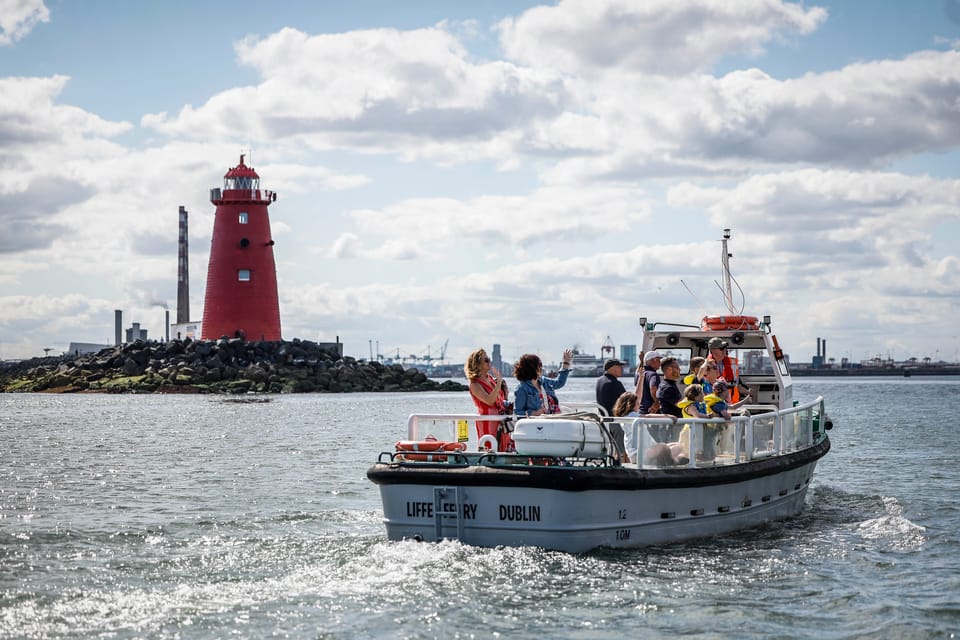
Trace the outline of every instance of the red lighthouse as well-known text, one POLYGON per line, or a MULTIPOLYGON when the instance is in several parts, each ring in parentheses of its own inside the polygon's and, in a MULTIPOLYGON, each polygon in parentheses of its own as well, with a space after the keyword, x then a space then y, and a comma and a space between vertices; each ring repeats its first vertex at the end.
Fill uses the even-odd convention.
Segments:
POLYGON ((223 336, 272 341, 281 341, 281 332, 275 263, 268 211, 268 206, 276 200, 276 193, 260 189, 258 175, 253 168, 245 165, 241 154, 239 164, 225 173, 223 189, 212 188, 210 198, 216 209, 208 268, 201 335, 201 339, 217 339, 223 336))

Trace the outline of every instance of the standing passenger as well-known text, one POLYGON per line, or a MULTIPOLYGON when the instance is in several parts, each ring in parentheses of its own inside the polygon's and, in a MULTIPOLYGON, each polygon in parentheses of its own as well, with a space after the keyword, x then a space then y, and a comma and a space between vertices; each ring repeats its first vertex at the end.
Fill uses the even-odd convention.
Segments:
POLYGON ((514 376, 520 383, 515 390, 514 412, 517 416, 536 416, 548 413, 559 413, 559 403, 554 390, 563 387, 569 374, 572 351, 566 349, 563 354, 562 365, 558 378, 554 379, 542 375, 542 360, 534 354, 526 354, 520 357, 515 366, 514 376))
MULTIPOLYGON (((698 384, 688 386, 684 393, 684 400, 678 403, 685 417, 694 418, 709 418, 708 411, 702 386, 698 384)), ((719 433, 719 425, 701 424, 701 430, 702 438, 701 447, 696 453, 696 460, 713 460, 716 456, 716 445, 719 433)), ((679 440, 686 454, 690 456, 690 439, 691 425, 687 424, 682 429, 679 436, 679 440)))
POLYGON ((683 379, 683 384, 687 386, 697 383, 700 374, 700 370, 706 359, 701 356, 693 356, 689 362, 689 369, 687 374, 683 379))
POLYGON ((657 391, 661 382, 661 376, 656 370, 660 368, 662 361, 662 356, 658 351, 654 350, 644 353, 644 364, 642 377, 638 386, 635 392, 641 398, 640 405, 640 413, 643 414, 660 412, 660 408, 657 396, 657 391))
POLYGON ((548 402, 547 413, 555 414, 560 413, 559 398, 557 397, 556 390, 562 388, 565 384, 570 371, 572 358, 573 353, 571 349, 565 349, 562 355, 561 366, 558 376, 554 378, 542 376, 540 381, 546 393, 548 402))
POLYGON ((705 394, 710 395, 713 391, 713 387, 718 381, 720 377, 719 366, 714 360, 707 360, 701 365, 699 374, 698 383, 702 385, 705 394))
POLYGON ((634 387, 638 388, 644 373, 644 354, 642 351, 638 356, 638 364, 637 364, 634 376, 634 387))
POLYGON ((624 363, 616 359, 607 359, 604 364, 604 374, 598 378, 596 386, 596 400, 597 404, 604 408, 608 416, 613 415, 613 407, 619 397, 626 391, 622 383, 619 379, 623 372, 622 368, 624 363))
POLYGON ((713 361, 719 366, 719 375, 726 381, 730 394, 731 402, 735 403, 740 400, 740 389, 742 388, 749 393, 750 389, 741 382, 739 375, 739 366, 736 359, 729 356, 728 351, 728 343, 723 339, 719 337, 714 337, 709 340, 708 347, 710 354, 708 357, 708 362, 713 361))
POLYGON ((657 398, 660 402, 661 412, 678 417, 682 417, 682 413, 678 404, 683 397, 678 387, 677 382, 681 376, 681 369, 677 358, 670 356, 662 360, 661 367, 664 377, 657 391, 657 398))
MULTIPOLYGON (((469 389, 471 397, 480 415, 503 415, 506 409, 507 390, 500 372, 491 366, 491 361, 485 350, 481 348, 471 353, 465 362, 464 371, 469 383, 469 389)), ((502 423, 494 421, 477 421, 476 426, 479 439, 486 435, 491 435, 498 439, 499 451, 507 450, 510 440, 509 435, 501 427, 502 423)))
MULTIPOLYGON (((607 416, 612 416, 614 412, 614 407, 617 401, 626 391, 622 383, 619 379, 623 374, 623 368, 624 363, 616 359, 607 359, 604 364, 604 374, 598 378, 596 386, 596 403, 605 409, 607 416)), ((618 423, 608 423, 609 432, 614 441, 614 446, 617 450, 615 457, 618 462, 629 460, 626 453, 624 443, 624 430, 618 423)))

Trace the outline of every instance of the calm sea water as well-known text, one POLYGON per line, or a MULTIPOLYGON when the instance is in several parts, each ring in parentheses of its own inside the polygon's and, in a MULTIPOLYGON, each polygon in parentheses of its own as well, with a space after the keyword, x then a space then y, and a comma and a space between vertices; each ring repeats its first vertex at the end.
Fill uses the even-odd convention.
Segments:
MULTIPOLYGON (((454 543, 387 542, 376 488, 364 476, 376 454, 404 436, 409 413, 473 411, 467 394, 380 394, 275 396, 267 403, 238 403, 207 396, 0 395, 0 637, 7 638, 660 638, 951 638, 960 635, 960 476, 955 410, 960 378, 797 380, 796 396, 807 399, 823 393, 835 423, 832 452, 819 464, 803 515, 794 519, 710 541, 650 549, 573 555, 530 548, 480 549, 454 543)), ((590 400, 593 380, 572 380, 560 395, 569 400, 590 400)))

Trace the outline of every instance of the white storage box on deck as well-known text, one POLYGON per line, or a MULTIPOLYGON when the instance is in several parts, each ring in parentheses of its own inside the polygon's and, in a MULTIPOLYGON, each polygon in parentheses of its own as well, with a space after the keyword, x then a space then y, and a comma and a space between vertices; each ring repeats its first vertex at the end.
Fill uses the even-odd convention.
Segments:
POLYGON ((599 457, 604 455, 606 449, 603 435, 597 422, 560 419, 530 418, 522 418, 516 422, 513 438, 517 453, 523 455, 532 455, 566 457, 599 457))

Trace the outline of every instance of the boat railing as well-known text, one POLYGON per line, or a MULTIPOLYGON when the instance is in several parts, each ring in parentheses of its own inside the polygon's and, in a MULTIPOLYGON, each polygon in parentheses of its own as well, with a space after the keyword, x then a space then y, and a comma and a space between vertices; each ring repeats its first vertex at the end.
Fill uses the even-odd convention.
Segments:
MULTIPOLYGON (((408 419, 407 438, 411 440, 421 440, 428 436, 433 436, 440 440, 465 442, 470 440, 477 421, 498 422, 515 421, 524 417, 515 415, 492 415, 470 414, 411 414, 408 419)), ((583 402, 564 402, 560 405, 564 413, 571 413, 582 412, 595 413, 606 418, 606 413, 603 408, 595 403, 583 402)))
POLYGON ((719 418, 683 418, 675 423, 668 418, 637 417, 611 419, 624 427, 627 454, 640 468, 657 468, 663 463, 641 454, 653 451, 652 446, 665 445, 671 449, 674 462, 691 467, 714 466, 743 463, 756 459, 780 455, 803 449, 819 442, 825 437, 823 397, 818 397, 815 401, 781 410, 772 405, 749 405, 743 414, 733 415, 729 421, 719 418))
POLYGON ((408 420, 407 439, 417 441, 432 436, 439 440, 464 442, 468 441, 477 421, 502 422, 515 419, 515 416, 505 415, 491 415, 465 414, 414 414, 409 416, 408 420))
MULTIPOLYGON (((743 407, 744 413, 731 416, 730 420, 715 418, 679 419, 675 424, 670 418, 636 417, 604 418, 604 422, 621 424, 625 431, 625 445, 631 461, 643 468, 655 468, 660 465, 648 462, 637 452, 646 452, 656 444, 682 445, 677 452, 687 458, 685 466, 696 467, 743 463, 756 459, 780 455, 803 449, 822 441, 827 429, 823 397, 782 410, 774 405, 751 405, 743 407)), ((408 417, 407 440, 418 441, 431 437, 444 442, 475 442, 477 421, 495 422, 514 421, 522 417, 513 415, 484 415, 469 413, 413 414, 408 417)), ((594 403, 565 403, 563 408, 580 409, 601 413, 594 403)))

